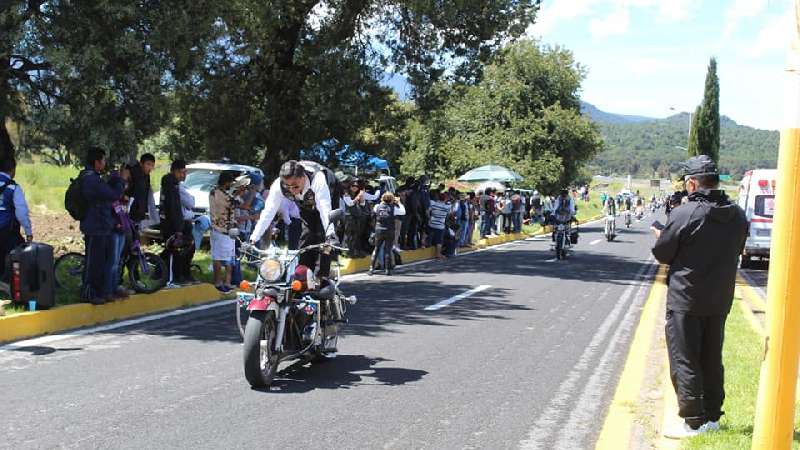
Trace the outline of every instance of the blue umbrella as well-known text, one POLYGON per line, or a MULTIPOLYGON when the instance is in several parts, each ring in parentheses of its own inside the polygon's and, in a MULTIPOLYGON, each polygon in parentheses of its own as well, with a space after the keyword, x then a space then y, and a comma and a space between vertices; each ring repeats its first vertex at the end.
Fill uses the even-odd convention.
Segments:
POLYGON ((491 181, 508 182, 517 182, 523 179, 519 174, 505 167, 494 165, 485 165, 471 170, 458 178, 458 181, 471 182, 491 181))

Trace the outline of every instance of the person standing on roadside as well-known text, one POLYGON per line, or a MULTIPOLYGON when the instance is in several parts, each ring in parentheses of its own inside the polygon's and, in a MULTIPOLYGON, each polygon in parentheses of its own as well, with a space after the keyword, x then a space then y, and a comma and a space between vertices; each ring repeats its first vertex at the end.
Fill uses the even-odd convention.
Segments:
POLYGON ((32 243, 33 235, 28 206, 22 189, 14 180, 16 173, 16 161, 12 158, 0 161, 0 279, 7 280, 6 265, 7 255, 16 247, 26 241, 32 243), (20 227, 25 231, 25 241, 20 232, 20 227))
POLYGON ((665 332, 669 358, 671 379, 678 399, 679 415, 685 421, 679 429, 665 431, 665 437, 682 438, 719 429, 719 418, 723 413, 721 409, 725 396, 722 357, 725 323, 732 304, 739 256, 746 240, 748 225, 744 211, 729 199, 719 187, 719 173, 713 160, 704 154, 690 158, 684 165, 684 181, 688 194, 688 203, 673 210, 663 229, 655 223, 653 229, 657 239, 652 252, 658 261, 669 266, 665 332))
POLYGON ((160 202, 160 212, 161 234, 165 243, 174 237, 170 245, 166 247, 162 256, 170 270, 170 284, 177 285, 194 281, 190 269, 195 247, 193 240, 193 223, 190 216, 188 220, 185 215, 179 185, 187 178, 186 161, 179 159, 172 162, 169 173, 163 176, 161 181, 160 202))
POLYGON ((144 153, 140 157, 138 162, 130 166, 130 181, 127 187, 125 195, 131 200, 131 204, 129 212, 129 216, 136 226, 138 232, 141 222, 148 218, 149 207, 153 194, 151 186, 150 174, 153 170, 155 166, 155 156, 149 153, 144 153))
POLYGON ((85 255, 84 284, 82 288, 82 298, 97 306, 117 298, 110 290, 111 285, 109 265, 114 259, 114 249, 112 243, 112 234, 118 222, 112 206, 113 202, 119 200, 123 193, 125 185, 123 180, 118 174, 112 174, 108 182, 104 181, 101 175, 106 166, 105 151, 98 147, 90 147, 87 153, 86 168, 79 176, 81 196, 86 205, 86 212, 79 225, 85 240, 85 255))

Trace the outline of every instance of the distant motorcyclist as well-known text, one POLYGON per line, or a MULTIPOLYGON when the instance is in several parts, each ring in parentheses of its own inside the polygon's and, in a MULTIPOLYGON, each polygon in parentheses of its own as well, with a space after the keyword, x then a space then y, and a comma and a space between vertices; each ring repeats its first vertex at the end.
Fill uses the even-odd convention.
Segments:
POLYGON ((566 189, 562 189, 558 197, 556 198, 554 206, 554 216, 559 217, 568 216, 568 220, 571 221, 575 219, 576 213, 575 204, 573 198, 569 195, 569 191, 566 189))

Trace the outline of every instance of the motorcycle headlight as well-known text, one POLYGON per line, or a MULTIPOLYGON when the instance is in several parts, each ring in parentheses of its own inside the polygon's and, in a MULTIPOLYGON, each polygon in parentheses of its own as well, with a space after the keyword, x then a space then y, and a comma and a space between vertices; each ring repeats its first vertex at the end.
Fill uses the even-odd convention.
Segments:
POLYGON ((283 268, 280 262, 272 259, 268 259, 263 261, 259 269, 259 273, 262 278, 267 282, 274 282, 278 281, 281 277, 283 273, 283 268))

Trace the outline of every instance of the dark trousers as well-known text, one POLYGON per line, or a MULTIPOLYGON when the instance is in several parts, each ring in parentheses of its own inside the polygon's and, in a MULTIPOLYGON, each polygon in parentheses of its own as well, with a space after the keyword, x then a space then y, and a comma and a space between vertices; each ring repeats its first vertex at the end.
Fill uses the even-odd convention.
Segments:
MULTIPOLYGON (((298 263, 314 270, 319 260, 319 269, 317 273, 318 277, 324 278, 328 278, 330 274, 330 268, 332 256, 316 250, 303 253, 299 258, 298 263)), ((325 237, 318 215, 315 221, 309 221, 303 220, 299 246, 299 248, 325 243, 325 237)))
POLYGON ((388 272, 393 266, 394 255, 393 254, 394 230, 376 230, 375 235, 375 247, 372 254, 370 266, 370 269, 375 269, 376 262, 378 254, 382 254, 383 258, 381 264, 384 270, 388 272))
POLYGON ((82 294, 82 299, 92 301, 106 298, 112 293, 107 291, 110 285, 108 265, 113 260, 113 252, 112 239, 110 235, 87 235, 84 237, 85 243, 85 252, 86 258, 82 294))
POLYGON ((708 421, 718 421, 722 413, 721 408, 725 397, 724 386, 724 369, 722 361, 722 353, 726 316, 697 316, 675 311, 667 310, 665 327, 671 379, 678 399, 679 414, 691 428, 696 428, 708 421))
POLYGON ((296 250, 300 248, 299 244, 302 231, 302 220, 298 218, 291 218, 291 222, 288 227, 288 248, 291 250, 296 250))
MULTIPOLYGON (((195 248, 193 240, 190 245, 184 245, 179 249, 165 249, 161 256, 167 266, 167 270, 171 270, 171 276, 170 281, 177 283, 184 282, 191 278, 191 264, 193 259, 195 248)), ((162 230, 162 236, 165 242, 171 237, 178 232, 182 232, 184 240, 192 240, 193 236, 192 232, 193 224, 189 221, 184 221, 182 230, 173 230, 166 228, 162 230)))
POLYGON ((407 223, 405 227, 405 233, 401 232, 401 242, 404 247, 408 249, 416 249, 418 246, 419 224, 419 215, 415 214, 407 214, 407 223))

